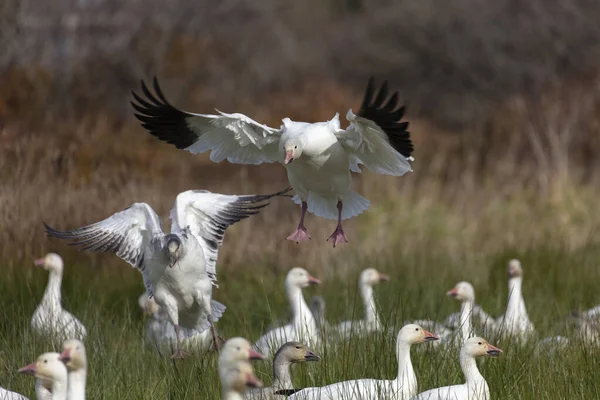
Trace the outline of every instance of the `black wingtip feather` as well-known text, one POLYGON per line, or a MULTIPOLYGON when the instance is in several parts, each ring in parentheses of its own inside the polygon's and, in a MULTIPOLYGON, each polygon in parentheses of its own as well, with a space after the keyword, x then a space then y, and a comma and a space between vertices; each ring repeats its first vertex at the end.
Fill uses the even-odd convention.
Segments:
POLYGON ((184 149, 190 146, 198 140, 198 135, 193 131, 189 127, 186 120, 192 115, 174 107, 167 101, 161 89, 157 78, 153 77, 153 83, 154 95, 149 89, 145 82, 141 80, 140 85, 143 96, 132 90, 133 101, 131 101, 132 106, 135 111, 134 116, 142 122, 142 126, 151 134, 159 139, 175 146, 179 149, 184 149))
POLYGON ((407 130, 409 123, 400 121, 404 115, 405 109, 405 105, 395 110, 398 99, 398 93, 394 92, 387 102, 388 94, 388 84, 385 80, 376 95, 374 78, 371 76, 366 89, 364 99, 360 109, 357 115, 363 118, 368 119, 376 123, 386 134, 392 147, 405 157, 409 157, 413 151, 414 147, 410 138, 410 134, 407 130))

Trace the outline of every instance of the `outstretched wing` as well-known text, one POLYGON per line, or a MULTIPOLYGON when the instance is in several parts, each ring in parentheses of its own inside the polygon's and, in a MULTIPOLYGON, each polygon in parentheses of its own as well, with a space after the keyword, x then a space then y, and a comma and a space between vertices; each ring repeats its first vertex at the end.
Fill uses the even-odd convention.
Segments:
POLYGON ((159 139, 195 154, 211 151, 210 159, 215 162, 220 162, 226 159, 230 162, 244 164, 258 164, 278 161, 278 147, 281 131, 259 123, 242 114, 237 113, 227 114, 219 111, 219 115, 189 113, 178 109, 171 105, 163 95, 156 78, 154 78, 154 96, 142 80, 141 85, 144 98, 132 91, 135 101, 130 102, 137 113, 133 114, 142 122, 142 126, 159 139))
POLYGON ((162 235, 162 231, 159 218, 152 208, 146 203, 134 203, 134 204, 104 220, 93 224, 69 231, 60 231, 52 228, 44 223, 48 236, 63 239, 70 240, 69 245, 77 246, 82 250, 109 252, 113 253, 136 268, 142 273, 148 296, 153 296, 153 291, 144 262, 144 249, 153 237, 162 235))
POLYGON ((384 82, 379 92, 375 95, 375 86, 372 77, 368 84, 363 103, 357 116, 350 109, 346 116, 351 125, 345 130, 341 130, 336 133, 338 140, 350 155, 351 171, 360 172, 358 164, 362 164, 371 170, 377 173, 399 176, 412 170, 409 161, 414 160, 411 156, 413 147, 408 130, 408 122, 401 122, 405 108, 401 107, 397 108, 398 96, 397 91, 388 99, 388 91, 387 82, 384 82))
POLYGON ((242 196, 217 194, 202 190, 192 190, 183 192, 178 195, 174 207, 171 211, 170 216, 172 223, 172 232, 178 229, 188 229, 196 237, 203 249, 206 261, 206 270, 212 281, 216 284, 216 263, 219 247, 222 243, 226 228, 242 219, 258 213, 260 209, 268 205, 267 200, 275 196, 283 195, 291 189, 287 189, 278 193, 267 195, 250 195, 242 196))

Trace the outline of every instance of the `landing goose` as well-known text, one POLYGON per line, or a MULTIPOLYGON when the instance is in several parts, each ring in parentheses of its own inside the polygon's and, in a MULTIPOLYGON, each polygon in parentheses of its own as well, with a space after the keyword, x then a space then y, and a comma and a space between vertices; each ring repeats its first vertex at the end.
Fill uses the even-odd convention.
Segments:
POLYGON ((67 400, 68 380, 67 368, 60 360, 60 353, 45 353, 40 355, 36 361, 18 370, 19 373, 29 374, 33 375, 39 380, 51 382, 51 400, 67 400))
POLYGON ((245 399, 260 400, 284 399, 288 396, 276 394, 278 392, 292 390, 294 389, 290 372, 291 365, 297 363, 303 363, 309 361, 320 361, 320 357, 313 352, 305 345, 299 342, 288 342, 279 348, 273 359, 273 383, 271 387, 249 390, 244 397, 245 399))
POLYGON ((526 340, 535 334, 535 329, 532 323, 529 319, 528 314, 526 309, 522 292, 523 270, 519 260, 514 259, 509 261, 508 266, 508 302, 505 314, 496 320, 496 328, 501 336, 514 338, 518 343, 526 340))
POLYGON ((85 400, 86 383, 87 373, 87 358, 84 344, 78 340, 74 339, 65 341, 62 352, 59 359, 66 365, 68 372, 68 400, 85 400))
POLYGON ((182 358, 188 354, 181 347, 181 336, 188 337, 211 328, 216 339, 214 324, 223 313, 225 306, 212 300, 212 285, 217 286, 216 261, 226 228, 242 219, 258 213, 259 209, 267 205, 265 201, 274 196, 282 194, 241 196, 216 194, 207 191, 191 190, 179 194, 171 211, 171 234, 162 232, 159 217, 147 203, 136 203, 100 222, 64 233, 45 225, 49 236, 66 239, 85 250, 112 252, 135 267, 141 272, 148 296, 154 296, 157 304, 164 308, 176 331, 176 350, 171 358, 182 358))
POLYGON ((250 388, 259 388, 263 386, 262 382, 255 375, 251 364, 247 361, 239 361, 234 364, 222 370, 220 368, 220 374, 219 374, 222 386, 222 400, 243 400, 244 393, 250 388))
POLYGON ((460 353, 460 365, 467 382, 463 384, 443 387, 429 390, 421 393, 412 399, 415 400, 490 400, 490 392, 486 381, 477 368, 476 357, 485 356, 496 356, 500 354, 501 350, 489 344, 486 340, 479 337, 472 337, 465 342, 460 353))
POLYGON ((369 207, 370 202, 351 189, 351 172, 360 172, 359 163, 376 173, 399 176, 411 171, 413 145, 408 130, 408 122, 401 122, 405 107, 397 107, 398 93, 389 94, 386 81, 377 92, 373 79, 369 81, 361 108, 356 116, 350 109, 346 115, 349 125, 346 129, 341 129, 338 113, 330 121, 313 123, 297 122, 285 117, 279 129, 269 127, 238 113, 198 114, 186 112, 176 108, 167 101, 155 77, 153 94, 142 80, 141 87, 144 97, 133 92, 135 115, 149 133, 161 140, 195 154, 211 151, 210 159, 216 163, 226 159, 231 163, 252 164, 279 162, 286 168, 289 182, 296 193, 294 202, 301 205, 301 217, 297 230, 286 239, 298 242, 311 238, 303 222, 307 211, 321 217, 338 220, 337 227, 330 237, 334 246, 348 240, 342 228, 342 220, 358 215, 369 207))
POLYGON ((45 257, 35 260, 35 265, 49 271, 49 276, 48 283, 41 302, 34 312, 31 321, 31 327, 39 335, 61 341, 71 338, 78 338, 83 340, 87 334, 84 326, 77 318, 67 311, 62 308, 61 299, 61 286, 64 266, 62 258, 58 254, 52 253, 48 253, 45 257))
POLYGON ((348 340, 354 335, 358 336, 367 334, 371 332, 382 330, 382 326, 373 294, 373 286, 385 281, 389 281, 389 276, 381 273, 373 268, 367 268, 360 274, 359 283, 359 290, 363 301, 365 312, 365 319, 361 320, 345 321, 337 325, 336 329, 342 340, 348 340))
POLYGON ((293 268, 288 273, 286 277, 285 284, 286 290, 293 314, 293 318, 292 322, 282 327, 276 328, 268 332, 259 339, 254 345, 257 350, 268 356, 274 353, 280 346, 289 341, 299 341, 305 343, 310 346, 315 346, 319 340, 319 334, 315 320, 303 297, 302 289, 310 285, 319 284, 320 280, 310 275, 304 268, 293 268))
POLYGON ((407 324, 399 331, 396 343, 396 355, 398 363, 398 376, 393 380, 360 379, 341 382, 318 388, 306 388, 295 393, 288 399, 303 400, 314 400, 318 399, 339 400, 383 399, 406 400, 417 394, 417 381, 410 357, 410 345, 437 340, 437 336, 414 324, 407 324))

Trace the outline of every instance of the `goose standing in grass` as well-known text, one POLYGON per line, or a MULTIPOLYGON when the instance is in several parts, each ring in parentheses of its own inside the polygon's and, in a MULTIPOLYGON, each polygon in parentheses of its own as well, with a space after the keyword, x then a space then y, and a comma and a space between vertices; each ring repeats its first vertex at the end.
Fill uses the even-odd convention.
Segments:
POLYGON ((271 387, 251 390, 246 393, 245 399, 260 400, 265 400, 282 399, 286 397, 285 395, 277 395, 276 392, 283 391, 294 390, 290 370, 291 365, 295 363, 301 363, 309 361, 320 361, 321 358, 313 352, 305 345, 299 342, 289 342, 282 345, 274 356, 273 365, 273 383, 271 387))
POLYGON ((509 261, 508 266, 508 302, 505 314, 496 320, 496 327, 501 336, 514 338, 518 341, 526 340, 535 334, 535 329, 532 323, 529 319, 522 293, 523 270, 519 260, 514 259, 509 261))
POLYGON ((359 289, 363 302, 365 310, 365 320, 345 321, 339 324, 336 329, 340 336, 344 340, 348 340, 354 335, 358 336, 367 334, 371 332, 382 330, 382 326, 373 294, 373 286, 385 281, 389 281, 389 276, 381 273, 373 268, 367 268, 360 274, 359 283, 359 289))
POLYGON ((303 297, 302 290, 310 285, 319 284, 320 280, 310 275, 304 268, 293 268, 288 272, 285 282, 285 287, 292 310, 293 314, 293 318, 292 322, 282 327, 276 328, 268 332, 257 341, 254 346, 262 353, 268 356, 272 354, 285 343, 289 341, 299 341, 305 343, 309 346, 315 346, 319 341, 319 332, 317 328, 315 320, 303 297))
POLYGON ((254 373, 252 365, 246 361, 240 361, 230 366, 219 373, 222 386, 222 400, 244 400, 244 395, 249 388, 259 388, 263 386, 262 382, 258 379, 254 373))
POLYGON ((60 360, 66 365, 68 372, 68 400, 85 400, 87 369, 87 358, 84 344, 78 340, 74 339, 66 341, 63 345, 63 350, 60 356, 60 360))
MULTIPOLYGON (((36 361, 18 370, 19 373, 29 374, 33 375, 39 380, 51 382, 51 400, 66 400, 68 391, 68 375, 66 367, 60 359, 60 353, 45 353, 40 355, 36 361)), ((36 387, 36 394, 37 392, 37 385, 36 387)))
POLYGON ((437 336, 414 324, 409 324, 401 328, 397 336, 396 345, 396 355, 398 363, 398 376, 393 380, 360 379, 341 382, 318 388, 309 388, 303 389, 293 394, 289 399, 302 400, 324 399, 333 400, 391 399, 396 400, 406 400, 417 394, 417 381, 410 357, 410 350, 412 345, 437 340, 437 336))
POLYGON ((212 300, 212 285, 217 286, 216 261, 226 228, 242 219, 258 213, 259 209, 268 205, 264 202, 274 196, 282 194, 241 196, 216 194, 207 191, 191 190, 179 194, 171 211, 171 234, 166 234, 162 231, 159 218, 153 209, 146 203, 136 203, 100 222, 70 231, 62 232, 46 226, 47 235, 63 239, 72 240, 72 244, 87 250, 112 252, 141 271, 148 297, 154 296, 158 304, 164 308, 176 332, 176 350, 171 358, 182 358, 188 354, 181 347, 182 336, 189 337, 211 328, 216 341, 215 323, 223 313, 225 306, 212 300))
POLYGON ((265 359, 264 355, 254 350, 250 342, 244 338, 238 337, 234 337, 225 342, 220 352, 218 362, 219 374, 221 375, 226 373, 227 369, 231 367, 236 363, 242 361, 260 360, 265 359))
POLYGON ((58 254, 50 253, 43 258, 35 260, 35 265, 49 271, 49 277, 47 286, 40 304, 34 312, 31 321, 31 327, 39 335, 62 341, 71 338, 78 338, 83 340, 86 336, 87 332, 84 326, 77 318, 67 311, 62 308, 61 299, 61 286, 64 266, 62 258, 58 254))
POLYGON ((393 93, 390 98, 386 81, 377 92, 373 79, 369 81, 362 105, 356 116, 350 109, 345 117, 350 124, 346 129, 341 129, 338 113, 330 121, 314 123, 296 122, 284 117, 280 129, 268 127, 238 113, 230 114, 220 112, 216 115, 187 113, 176 108, 166 100, 155 77, 154 84, 154 96, 142 81, 141 86, 145 99, 133 92, 135 102, 131 103, 142 126, 158 139, 195 154, 211 151, 210 159, 216 163, 226 159, 231 163, 252 164, 279 162, 286 168, 289 182, 297 195, 292 199, 301 206, 301 216, 297 230, 286 239, 298 242, 311 239, 303 222, 307 211, 323 218, 337 219, 337 227, 330 237, 334 246, 348 240, 342 228, 342 220, 358 215, 369 207, 370 202, 351 189, 352 180, 351 172, 362 172, 358 165, 362 164, 375 173, 399 176, 411 171, 413 145, 408 130, 408 122, 401 122, 405 107, 397 107, 398 93, 393 93))
POLYGON ((413 400, 490 400, 490 393, 488 385, 485 379, 478 370, 476 362, 476 357, 487 356, 497 356, 503 351, 488 343, 486 340, 479 337, 472 337, 465 342, 460 353, 460 365, 467 382, 463 384, 443 387, 429 390, 424 392, 413 398, 413 400))

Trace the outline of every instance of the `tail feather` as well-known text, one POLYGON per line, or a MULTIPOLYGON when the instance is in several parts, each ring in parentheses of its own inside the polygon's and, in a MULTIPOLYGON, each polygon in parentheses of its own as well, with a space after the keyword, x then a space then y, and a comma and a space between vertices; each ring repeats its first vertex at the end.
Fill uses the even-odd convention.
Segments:
MULTIPOLYGON (((332 197, 324 197, 314 192, 309 192, 307 203, 309 212, 320 217, 337 220, 338 216, 337 203, 338 198, 332 197)), ((358 215, 367 210, 370 205, 370 201, 353 191, 351 191, 339 197, 343 204, 342 213, 342 218, 343 220, 351 218, 358 215)), ((301 204, 300 196, 296 195, 291 199, 297 204, 301 204)))

